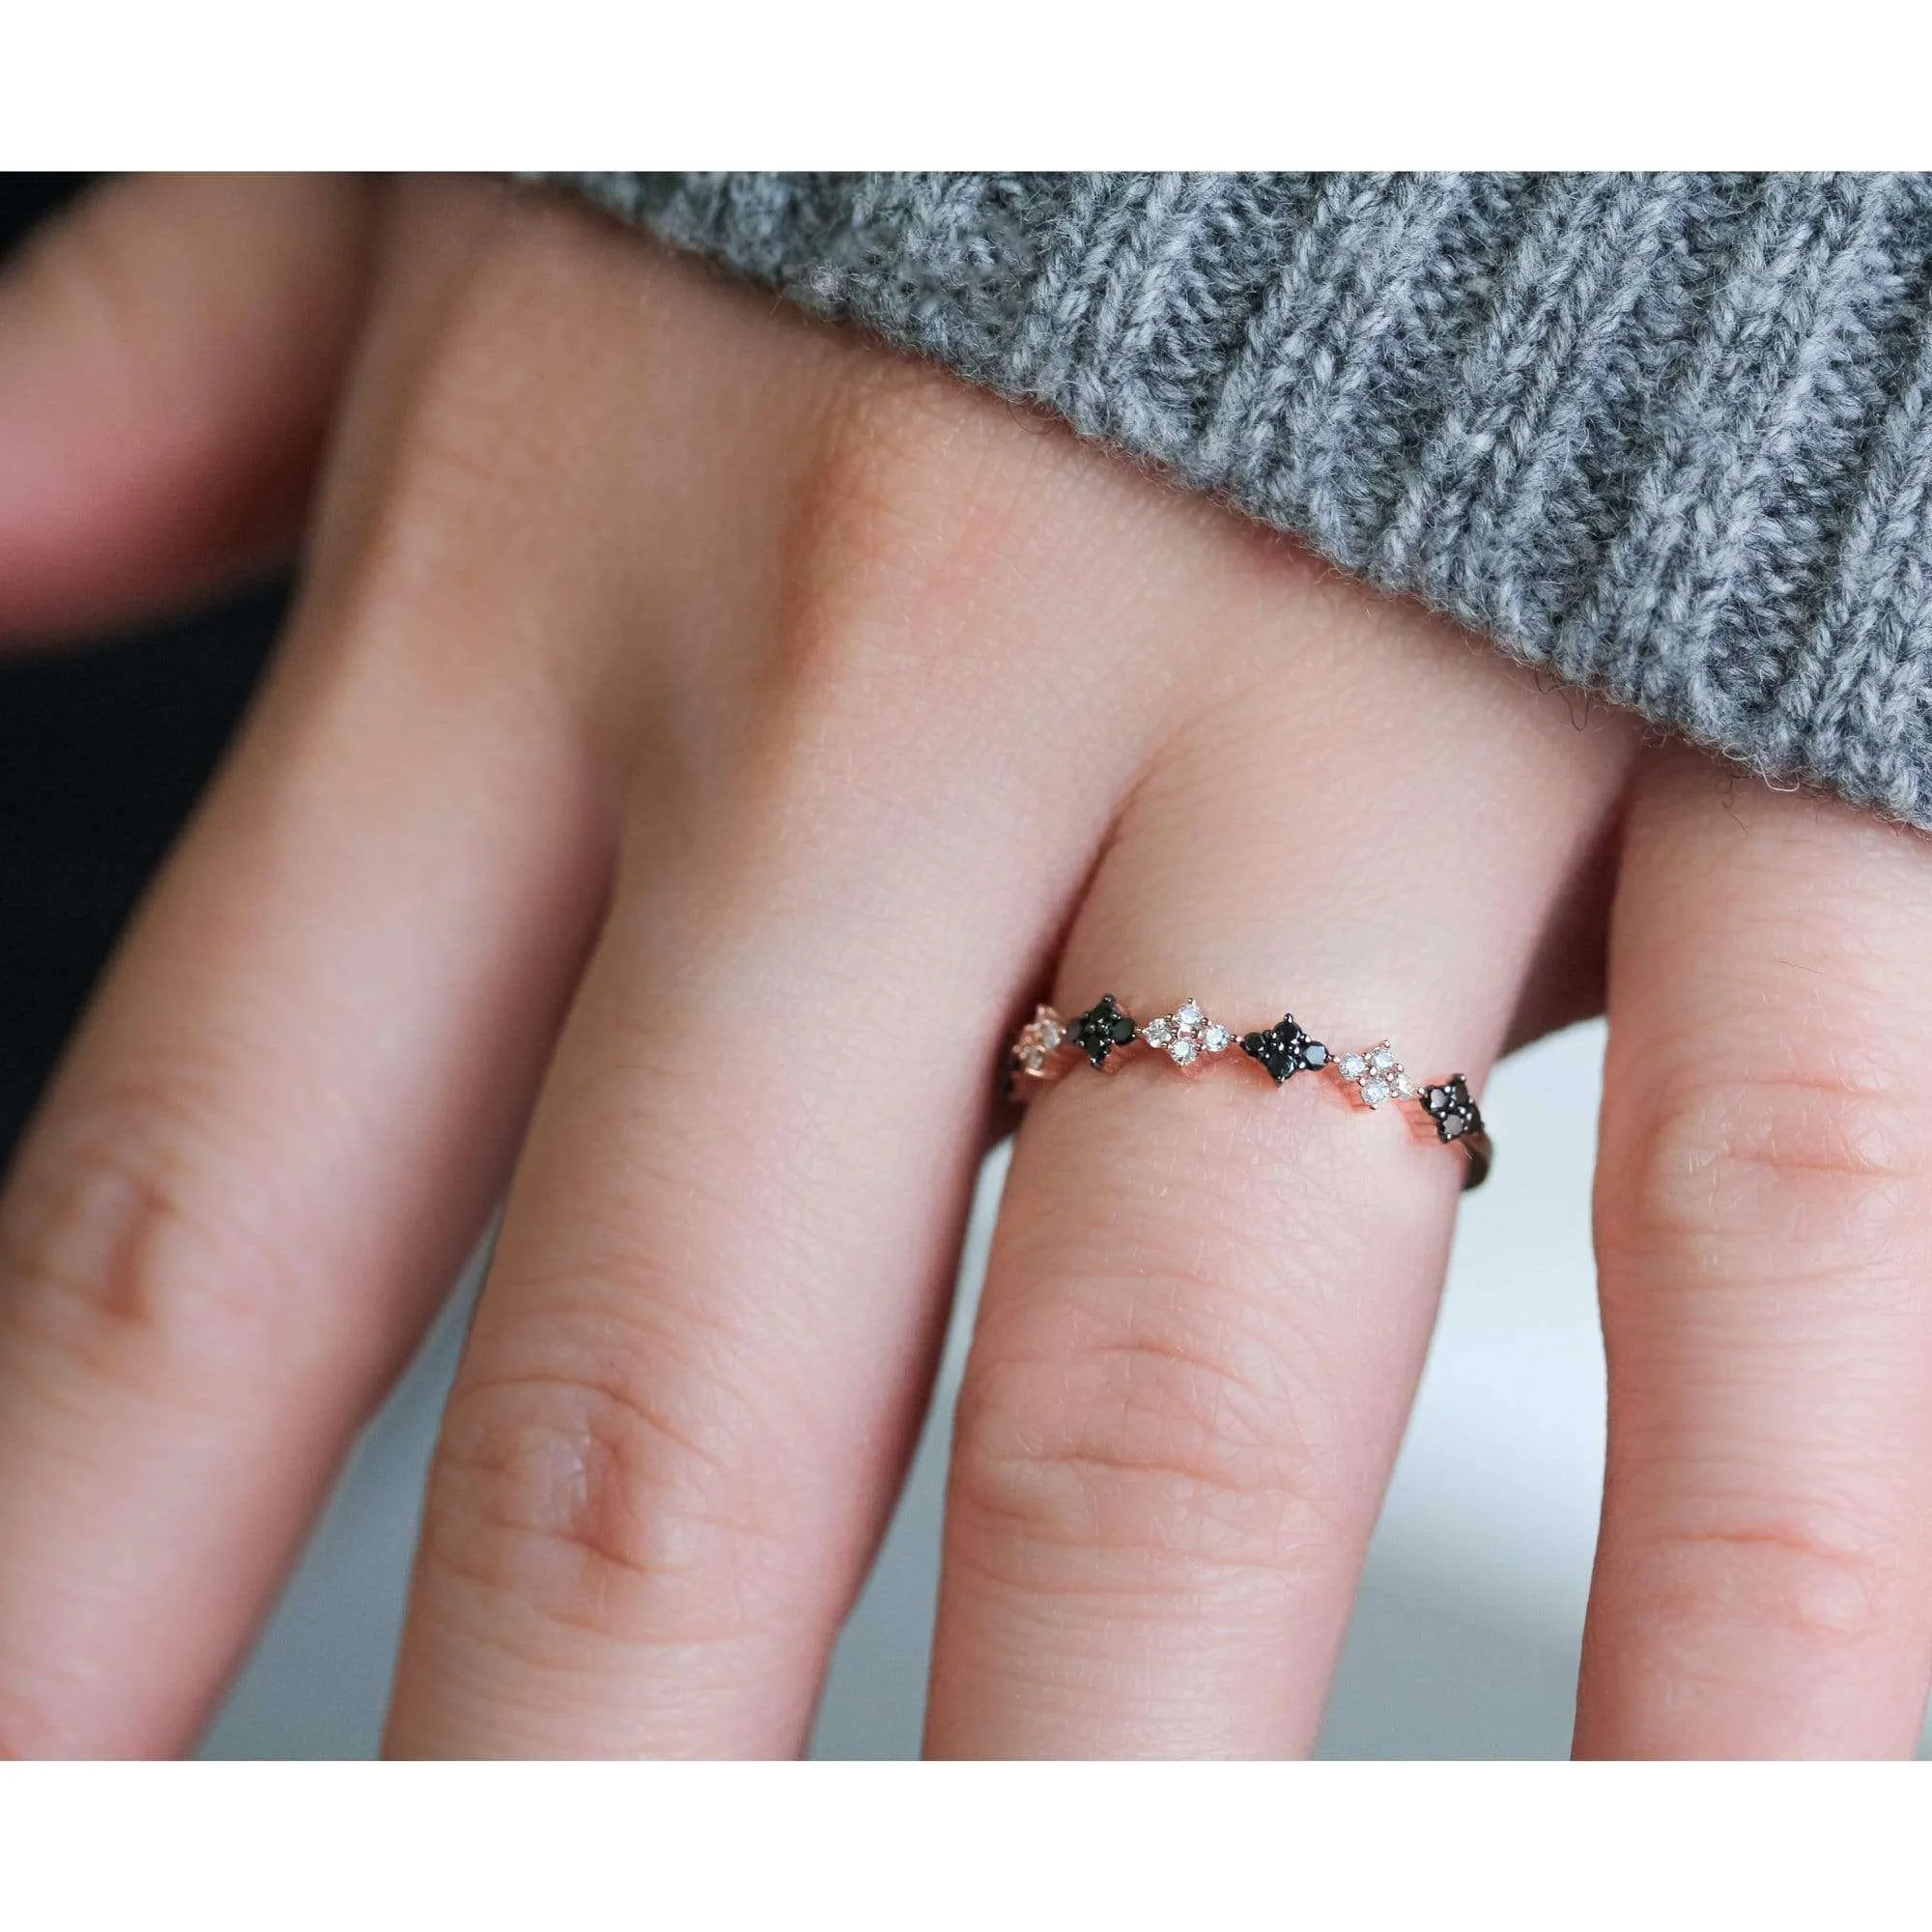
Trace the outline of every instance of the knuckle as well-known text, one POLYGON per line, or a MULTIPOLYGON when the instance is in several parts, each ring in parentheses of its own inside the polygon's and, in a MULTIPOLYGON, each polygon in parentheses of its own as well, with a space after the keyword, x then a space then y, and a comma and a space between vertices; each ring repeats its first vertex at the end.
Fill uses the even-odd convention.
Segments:
POLYGON ((1617 1211, 1599 1215, 1600 1239, 1612 1252, 1641 1257, 1661 1252, 1694 1275, 1721 1279, 1743 1274, 1794 1279, 1829 1261, 1830 1273, 1897 1271, 1922 1253, 1932 1230, 1932 1118, 1919 1094, 1835 1065, 1776 1068, 1738 1076, 1699 1078, 1696 1069, 1666 1077, 1618 1129, 1605 1165, 1617 1211))
POLYGON ((978 609, 990 577, 1009 569, 1025 533, 1039 465, 1037 456, 1023 469, 1008 460, 1008 441, 982 404, 937 371, 883 359, 839 386, 826 411, 780 533, 780 596, 775 634, 788 701, 817 696, 847 703, 856 690, 893 690, 932 676, 946 662, 945 646, 978 609))
POLYGON ((687 1396, 673 1405, 652 1388, 653 1378, 582 1369, 527 1368, 459 1389, 446 1415, 424 1547, 425 1562, 481 1589, 519 1601, 545 1622, 629 1644, 685 1644, 736 1637, 768 1621, 774 1536, 757 1471, 762 1459, 738 1417, 700 1418, 705 1405, 687 1396))
POLYGON ((1040 1563, 1084 1554, 1105 1564, 1129 1561, 1151 1579, 1165 1570, 1193 1577, 1205 1568, 1287 1570, 1310 1548, 1336 1535, 1343 1503, 1312 1428, 1320 1406, 1291 1389, 1276 1345, 1190 1281, 1170 1293, 1130 1283, 1116 1319, 1070 1316, 1065 1308, 1030 1312, 1011 1324, 983 1330, 958 1405, 950 1508, 982 1562, 1007 1564, 1025 1580, 1040 1581, 1040 1563))
POLYGON ((51 1125, 26 1156, 0 1217, 0 1271, 8 1321, 17 1338, 55 1349, 106 1378, 177 1397, 201 1385, 227 1386, 237 1374, 255 1372, 293 1339, 274 1310, 298 1299, 270 1293, 260 1245, 223 1204, 234 1192, 212 1182, 210 1140, 191 1107, 168 1093, 122 1090, 51 1125))
POLYGON ((1806 1651, 1857 1650, 1894 1633, 1907 1581, 1900 1552, 1892 1538, 1862 1532, 1835 1514, 1796 1509, 1757 1518, 1723 1515, 1654 1534, 1646 1567, 1651 1581, 1643 1593, 1646 1618, 1656 1630, 1706 1631, 1714 1618, 1760 1636, 1781 1637, 1806 1651))

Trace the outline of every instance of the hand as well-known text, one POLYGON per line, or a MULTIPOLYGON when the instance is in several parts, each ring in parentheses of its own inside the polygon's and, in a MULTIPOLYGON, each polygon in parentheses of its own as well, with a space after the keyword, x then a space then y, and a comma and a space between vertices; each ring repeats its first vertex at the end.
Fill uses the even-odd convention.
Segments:
MULTIPOLYGON (((390 1743, 409 1754, 786 1754, 804 1744, 828 1651, 882 1527, 921 1408, 1004 1038, 1043 995, 1071 1012, 1110 991, 1144 1017, 1189 996, 1245 1027, 1293 1011, 1342 1046, 1391 1036, 1418 1074, 1465 1070, 1607 998, 1612 1023, 1597 1212, 1613 1413, 1607 1509, 1581 1689, 1579 1748, 1636 1755, 1906 1752, 1932 1669, 1932 1009, 1920 989, 1932 912, 1924 841, 1833 804, 1773 793, 1561 694, 1414 607, 1376 596, 1282 540, 1030 417, 547 199, 485 183, 127 183, 48 238, 0 301, 0 626, 20 634, 99 622, 200 590, 305 533, 301 603, 243 735, 124 946, 0 1205, 0 1746, 21 1756, 184 1748, 272 1596, 336 1464, 508 1187, 508 1209, 434 1472, 390 1743)), ((1463 1162, 1309 1079, 1276 1090, 1245 1065, 1186 1080, 1148 1056, 1108 1080, 1080 1071, 1037 1101, 1019 1139, 957 1430, 928 1744, 936 1754, 1220 1754, 1306 1750, 1430 1328, 1463 1162)))

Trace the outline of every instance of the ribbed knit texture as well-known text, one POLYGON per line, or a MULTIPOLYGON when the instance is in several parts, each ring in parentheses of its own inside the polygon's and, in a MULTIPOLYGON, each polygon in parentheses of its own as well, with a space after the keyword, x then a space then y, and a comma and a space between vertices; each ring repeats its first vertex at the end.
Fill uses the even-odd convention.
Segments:
POLYGON ((1434 605, 1526 659, 1779 780, 1805 780, 1932 830, 1932 179, 1918 176, 597 175, 559 178, 607 209, 831 315, 854 319, 1009 396, 1030 400, 1313 543, 1340 566, 1434 605))

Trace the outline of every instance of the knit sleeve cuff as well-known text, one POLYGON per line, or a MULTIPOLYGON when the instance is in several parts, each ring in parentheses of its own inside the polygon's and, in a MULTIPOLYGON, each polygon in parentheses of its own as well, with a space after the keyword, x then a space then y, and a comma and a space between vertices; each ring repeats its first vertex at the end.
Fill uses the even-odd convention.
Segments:
POLYGON ((608 211, 1014 397, 1029 400, 1312 543, 1342 568, 1427 602, 1523 658, 1779 781, 1805 781, 1932 830, 1932 183, 1920 176, 799 175, 559 176, 608 211))

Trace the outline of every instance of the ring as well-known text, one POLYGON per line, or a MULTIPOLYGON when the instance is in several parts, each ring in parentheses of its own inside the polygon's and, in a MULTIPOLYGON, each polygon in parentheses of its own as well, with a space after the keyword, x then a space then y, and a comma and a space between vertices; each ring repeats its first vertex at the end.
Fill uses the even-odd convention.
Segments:
POLYGON ((1271 1027, 1242 1034, 1209 1016, 1190 998, 1169 1012, 1139 1023, 1109 994, 1069 1021, 1043 1004, 1016 1035, 1008 1055, 1006 1093, 1022 1105, 1084 1060, 1095 1070, 1110 1070, 1134 1048, 1165 1057, 1180 1072, 1192 1074, 1238 1045, 1244 1058, 1262 1068, 1278 1088, 1300 1072, 1327 1070, 1351 1098, 1372 1113, 1391 1103, 1411 1103, 1441 1144, 1459 1147, 1467 1158, 1464 1191, 1483 1184, 1493 1164, 1493 1147, 1463 1073, 1433 1083, 1416 1082, 1405 1068, 1387 1037, 1356 1051, 1336 1054, 1286 1013, 1271 1027))

